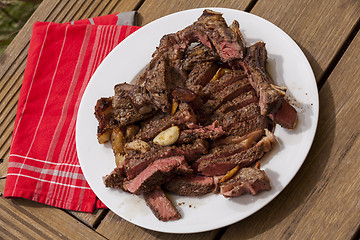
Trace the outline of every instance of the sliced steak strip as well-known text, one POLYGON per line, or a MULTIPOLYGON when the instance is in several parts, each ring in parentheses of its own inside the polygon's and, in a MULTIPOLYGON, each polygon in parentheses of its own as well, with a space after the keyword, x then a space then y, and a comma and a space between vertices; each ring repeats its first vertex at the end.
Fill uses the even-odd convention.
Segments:
POLYGON ((243 66, 249 75, 250 75, 249 80, 251 84, 256 91, 259 98, 259 102, 261 110, 261 115, 266 115, 271 113, 275 113, 279 108, 281 104, 282 99, 285 93, 276 88, 276 86, 272 84, 272 80, 268 76, 260 67, 257 67, 258 64, 251 61, 244 61, 243 66))
POLYGON ((265 47, 265 43, 261 41, 255 43, 254 44, 247 48, 247 58, 250 58, 256 65, 259 68, 264 72, 266 71, 267 51, 265 47))
POLYGON ((108 98, 100 98, 97 102, 95 108, 95 113, 94 111, 95 116, 98 121, 97 135, 99 143, 103 143, 107 142, 110 138, 112 127, 113 129, 114 122, 112 104, 112 98, 110 97, 108 98))
POLYGON ((197 86, 199 85, 201 86, 205 86, 212 78, 215 74, 219 67, 216 63, 212 62, 198 62, 190 73, 186 83, 187 87, 192 90, 197 86))
POLYGON ((226 129, 225 127, 224 129, 226 131, 229 136, 236 136, 240 137, 245 135, 256 130, 267 128, 268 125, 268 121, 266 117, 262 116, 256 116, 258 117, 252 119, 240 122, 236 122, 232 125, 228 125, 226 129))
POLYGON ((292 106, 284 99, 282 99, 282 101, 281 105, 279 109, 276 113, 270 114, 269 115, 270 118, 276 123, 277 123, 283 127, 290 129, 294 129, 296 125, 298 118, 296 109, 292 106))
POLYGON ((194 141, 197 139, 212 139, 210 140, 216 139, 224 135, 225 133, 222 129, 222 128, 217 121, 213 122, 214 123, 205 127, 193 129, 184 130, 180 132, 180 135, 178 141, 176 142, 180 144, 185 143, 189 143, 194 141))
POLYGON ((192 123, 196 123, 196 116, 191 107, 188 103, 180 103, 179 108, 173 116, 170 114, 158 114, 144 122, 143 126, 140 129, 138 133, 134 138, 139 139, 146 141, 148 141, 152 139, 162 131, 174 125, 181 127, 184 125, 192 123))
POLYGON ((170 67, 167 61, 168 61, 166 57, 162 56, 156 61, 151 75, 148 76, 144 84, 146 90, 150 93, 151 99, 157 108, 162 110, 164 112, 170 112, 169 94, 170 94, 169 85, 168 81, 171 81, 170 72, 170 67))
POLYGON ((258 99, 255 92, 252 90, 242 93, 238 96, 226 102, 222 105, 213 113, 208 121, 212 122, 219 119, 224 117, 225 114, 231 111, 235 111, 236 110, 244 107, 249 104, 256 102, 258 102, 258 99))
POLYGON ((220 91, 231 84, 247 77, 244 72, 243 70, 229 70, 224 73, 224 75, 217 79, 206 84, 202 91, 203 91, 203 97, 209 98, 213 94, 220 91))
POLYGON ((128 180, 132 179, 138 175, 142 171, 153 162, 158 159, 171 157, 172 156, 177 156, 181 155, 185 157, 186 160, 190 162, 198 158, 202 154, 206 154, 208 151, 208 144, 205 140, 197 139, 194 143, 190 144, 186 144, 178 146, 173 146, 153 148, 149 151, 145 153, 139 153, 137 152, 125 154, 125 170, 128 180))
POLYGON ((152 113, 142 114, 135 108, 129 99, 123 99, 121 104, 123 105, 119 108, 113 110, 114 119, 118 122, 119 126, 120 127, 121 127, 137 122, 146 118, 152 115, 152 113))
POLYGON ((217 92, 211 95, 211 99, 206 102, 203 107, 204 111, 202 112, 203 116, 208 116, 210 115, 218 108, 224 103, 236 97, 242 93, 249 91, 252 87, 247 79, 242 79, 225 87, 222 91, 217 92))
POLYGON ((110 174, 105 176, 103 180, 106 187, 121 189, 123 189, 123 183, 125 179, 123 168, 115 168, 110 174))
POLYGON ((113 111, 114 119, 118 121, 121 127, 139 121, 152 115, 153 108, 151 103, 150 98, 145 88, 125 83, 117 84, 114 88, 115 93, 112 102, 113 111))
POLYGON ((248 193, 255 195, 263 191, 267 191, 271 189, 270 181, 268 177, 264 171, 256 168, 249 167, 247 168, 243 168, 238 171, 238 173, 229 180, 220 184, 220 194, 226 197, 236 197, 248 193))
POLYGON ((203 14, 193 25, 201 26, 215 48, 220 57, 223 62, 227 62, 236 59, 242 59, 245 55, 245 44, 241 40, 235 31, 228 27, 225 20, 220 13, 209 10, 204 10, 203 14))
POLYGON ((184 60, 183 61, 183 68, 186 70, 193 70, 197 63, 204 62, 214 62, 220 60, 220 58, 217 53, 212 50, 212 49, 208 47, 203 44, 199 43, 199 44, 192 48, 189 47, 186 52, 186 56, 184 60))
POLYGON ((143 194, 146 203, 156 217, 160 220, 165 222, 168 221, 173 220, 177 220, 181 218, 179 211, 175 208, 171 202, 166 196, 161 188, 160 187, 148 192, 143 194))
POLYGON ((168 181, 173 177, 180 173, 180 174, 184 174, 188 169, 187 173, 192 173, 191 169, 188 167, 186 162, 183 156, 174 156, 172 157, 164 158, 156 160, 147 167, 139 174, 131 180, 123 182, 123 187, 125 190, 135 194, 138 194, 143 192, 147 192, 152 190, 156 187, 168 181))
POLYGON ((184 156, 187 162, 191 162, 193 161, 202 155, 207 154, 208 152, 209 145, 207 141, 203 139, 197 139, 191 144, 184 144, 179 147, 181 149, 184 156))
POLYGON ((116 109, 123 107, 122 103, 124 99, 130 99, 131 102, 135 108, 139 110, 140 113, 146 113, 151 111, 152 109, 152 103, 150 99, 150 95, 149 94, 144 87, 141 87, 137 85, 134 85, 125 83, 121 83, 114 86, 113 108, 116 109), (150 109, 146 111, 143 111, 147 109, 150 109))
POLYGON ((224 115, 220 121, 220 125, 225 129, 228 129, 234 125, 234 123, 237 123, 245 121, 250 120, 258 116, 260 116, 260 108, 258 104, 259 103, 252 103, 242 108, 232 111, 229 112, 225 114, 224 115))
POLYGON ((206 176, 212 176, 225 174, 225 173, 233 168, 237 165, 241 168, 248 166, 257 160, 261 158, 264 154, 272 149, 272 146, 275 141, 274 135, 270 132, 266 130, 266 136, 261 139, 256 145, 250 148, 228 156, 216 158, 212 158, 204 159, 198 163, 197 171, 206 176))
POLYGON ((198 175, 192 175, 188 176, 183 176, 175 178, 169 182, 163 185, 164 188, 169 191, 179 195, 186 196, 199 196, 213 191, 214 189, 214 181, 213 177, 210 177, 198 175))

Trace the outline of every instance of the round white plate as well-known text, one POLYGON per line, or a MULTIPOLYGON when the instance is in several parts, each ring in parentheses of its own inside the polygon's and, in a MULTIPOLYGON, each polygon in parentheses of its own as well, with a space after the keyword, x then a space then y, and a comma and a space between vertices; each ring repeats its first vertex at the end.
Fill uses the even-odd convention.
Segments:
POLYGON ((293 40, 279 28, 271 23, 257 16, 242 11, 222 8, 209 8, 215 11, 221 12, 229 25, 234 19, 240 23, 240 29, 246 40, 248 46, 260 40, 265 42, 268 53, 268 71, 277 84, 287 86, 289 98, 298 111, 299 122, 295 130, 286 130, 277 125, 275 135, 278 142, 273 150, 263 157, 262 166, 272 181, 272 189, 256 196, 246 195, 231 199, 227 199, 220 195, 211 194, 200 197, 186 197, 171 195, 169 197, 179 210, 182 216, 181 220, 166 222, 160 222, 146 205, 142 197, 123 192, 119 190, 106 188, 103 183, 102 177, 110 173, 115 167, 114 157, 110 145, 99 145, 96 137, 97 121, 94 116, 94 107, 98 98, 112 96, 114 85, 123 82, 131 82, 150 60, 151 56, 163 35, 180 30, 193 23, 202 13, 203 9, 194 9, 180 12, 163 17, 145 26, 134 33, 117 46, 105 59, 98 68, 91 79, 82 98, 78 114, 76 129, 76 144, 80 164, 86 179, 92 189, 102 202, 118 215, 132 223, 145 228, 158 231, 172 233, 190 233, 206 231, 229 225, 247 217, 266 205, 282 191, 295 175, 301 166, 311 146, 316 130, 318 118, 318 94, 316 82, 311 68, 304 54, 293 40))

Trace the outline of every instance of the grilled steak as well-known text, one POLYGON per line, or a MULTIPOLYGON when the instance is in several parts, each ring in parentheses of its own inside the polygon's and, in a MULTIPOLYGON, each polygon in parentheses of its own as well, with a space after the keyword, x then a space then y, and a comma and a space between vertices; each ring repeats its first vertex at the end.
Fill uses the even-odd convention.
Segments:
POLYGON ((226 197, 234 197, 239 196, 243 194, 249 193, 255 195, 263 191, 267 191, 271 189, 270 181, 268 177, 264 171, 253 167, 249 167, 247 168, 243 168, 238 171, 238 173, 229 180, 220 184, 220 194, 226 197))
POLYGON ((208 83, 203 89, 203 97, 210 98, 215 92, 219 92, 220 91, 231 84, 243 79, 247 77, 244 72, 243 70, 228 70, 225 74, 218 79, 215 80, 208 83))
POLYGON ((297 121, 297 112, 294 107, 289 104, 285 99, 282 99, 281 105, 279 109, 276 113, 270 114, 269 115, 270 118, 276 123, 286 128, 291 129, 295 128, 297 121))
POLYGON ((256 118, 240 122, 235 123, 226 126, 228 127, 223 129, 228 133, 229 136, 236 136, 240 137, 250 133, 256 130, 267 128, 268 124, 268 119, 262 116, 261 116, 254 117, 256 118))
POLYGON ((248 149, 239 152, 235 153, 231 155, 227 152, 223 153, 224 155, 220 157, 213 158, 209 157, 201 160, 198 163, 197 171, 206 176, 212 176, 225 174, 225 173, 233 168, 238 164, 241 168, 248 166, 254 162, 262 157, 264 153, 270 151, 275 140, 274 135, 267 130, 266 136, 261 139, 256 145, 248 149))
POLYGON ((148 166, 157 159, 166 158, 173 156, 184 156, 187 161, 190 162, 197 158, 202 154, 206 154, 208 151, 208 143, 204 140, 198 139, 191 144, 182 145, 178 146, 171 146, 160 148, 161 147, 156 148, 153 146, 151 150, 147 152, 143 153, 129 153, 125 155, 125 169, 126 175, 129 180, 135 177, 148 166))
POLYGON ((146 121, 144 123, 137 135, 134 138, 139 139, 146 141, 154 138, 158 134, 162 131, 174 125, 181 126, 192 123, 196 123, 196 116, 193 111, 191 106, 187 103, 181 103, 178 110, 173 116, 170 114, 158 114, 146 121))
POLYGON ((206 102, 203 107, 204 107, 203 115, 205 116, 209 116, 218 108, 224 103, 236 97, 240 94, 248 91, 251 89, 251 85, 247 79, 243 79, 229 85, 222 90, 211 95, 211 99, 206 102))
POLYGON ((208 37, 215 48, 220 57, 223 62, 227 62, 236 59, 242 59, 245 55, 245 44, 239 36, 238 33, 240 32, 234 32, 235 28, 232 29, 228 27, 221 13, 216 12, 209 10, 204 10, 202 15, 194 25, 201 27, 208 37))
POLYGON ((232 111, 229 112, 223 115, 220 125, 225 129, 228 129, 235 124, 245 121, 250 120, 258 116, 260 116, 260 108, 258 104, 259 103, 252 103, 242 108, 232 111))
POLYGON ((243 107, 251 103, 258 102, 258 100, 254 91, 250 89, 250 91, 242 93, 238 96, 226 102, 222 105, 213 113, 208 121, 212 122, 219 119, 223 118, 225 114, 229 112, 230 111, 234 111, 243 107))
POLYGON ((159 186, 164 183, 168 181, 173 177, 174 177, 178 174, 188 174, 192 173, 191 169, 188 167, 186 162, 183 156, 174 156, 172 157, 164 158, 157 160, 152 163, 147 167, 139 174, 131 180, 123 182, 123 188, 128 191, 134 194, 138 194, 144 192, 148 192, 152 190, 157 186, 159 186))
POLYGON ((122 168, 115 168, 110 174, 104 177, 104 183, 106 187, 121 189, 123 189, 123 183, 125 179, 124 173, 122 168))
POLYGON ((260 158, 273 147, 276 138, 268 129, 273 131, 276 123, 286 128, 293 129, 297 121, 297 112, 284 97, 286 88, 275 85, 266 70, 267 52, 264 42, 260 41, 248 47, 240 31, 237 20, 228 26, 221 14, 210 10, 204 10, 202 15, 192 24, 180 31, 163 36, 149 63, 133 84, 122 83, 115 86, 113 97, 99 99, 95 107, 95 115, 98 121, 98 142, 103 143, 113 138, 111 142, 118 167, 103 179, 106 187, 121 189, 133 194, 143 194, 146 202, 156 217, 162 221, 176 220, 181 217, 179 212, 166 197, 162 188, 183 196, 199 196, 210 192, 219 193, 226 197, 233 197, 248 193, 253 195, 271 188, 269 180, 265 172, 259 169, 260 158), (255 167, 251 167, 254 162, 258 162, 255 167), (161 132, 171 127, 168 131, 161 132))
POLYGON ((114 123, 112 122, 114 121, 112 111, 112 98, 100 98, 97 102, 95 108, 95 116, 98 121, 97 135, 101 143, 105 142, 109 140, 110 133, 112 128, 113 128, 114 123), (100 140, 100 136, 107 133, 108 137, 106 139, 100 140))
POLYGON ((164 188, 169 191, 179 195, 186 196, 199 196, 213 191, 214 187, 214 181, 213 177, 210 177, 198 175, 191 175, 189 176, 183 176, 175 178, 168 182, 169 183, 164 184, 164 188))
POLYGON ((208 47, 203 44, 199 43, 194 47, 190 49, 189 47, 186 52, 186 56, 183 61, 183 68, 186 70, 193 70, 197 63, 208 62, 214 62, 220 60, 220 58, 217 53, 212 50, 212 49, 208 47))
POLYGON ((258 67, 257 67, 255 63, 251 61, 247 62, 244 62, 247 70, 250 77, 249 79, 252 86, 256 91, 259 98, 259 102, 261 110, 261 115, 265 115, 276 112, 279 108, 284 94, 279 91, 271 82, 271 81, 265 72, 264 72, 258 67))
POLYGON ((196 88, 195 87, 199 85, 201 86, 205 86, 211 79, 219 68, 217 64, 213 62, 198 62, 190 73, 186 83, 187 87, 192 90, 196 88))
POLYGON ((257 67, 261 69, 261 71, 265 72, 266 70, 267 53, 265 46, 265 43, 261 41, 259 41, 247 48, 247 58, 254 62, 255 63, 257 67))
POLYGON ((166 196, 160 187, 157 188, 149 192, 143 194, 146 203, 156 217, 160 220, 165 222, 168 221, 173 220, 177 220, 181 218, 179 211, 175 208, 171 202, 166 196))
POLYGON ((177 142, 178 143, 189 143, 194 141, 197 139, 212 139, 210 140, 216 139, 224 135, 225 133, 219 125, 217 121, 214 122, 214 123, 205 127, 192 129, 185 130, 181 131, 179 138, 177 142))

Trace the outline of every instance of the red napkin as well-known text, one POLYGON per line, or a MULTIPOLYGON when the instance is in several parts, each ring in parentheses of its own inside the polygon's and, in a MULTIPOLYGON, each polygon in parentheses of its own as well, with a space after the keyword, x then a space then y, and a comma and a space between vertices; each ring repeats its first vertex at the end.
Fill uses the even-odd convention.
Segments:
POLYGON ((105 16, 63 24, 44 22, 38 22, 34 24, 26 68, 19 99, 9 159, 8 171, 4 193, 4 197, 21 197, 57 207, 71 210, 91 212, 96 208, 106 207, 97 198, 85 180, 78 161, 75 142, 75 128, 78 108, 84 91, 92 75, 100 63, 115 46, 125 38, 139 28, 135 26, 115 25, 121 22, 121 15, 114 14, 105 16))

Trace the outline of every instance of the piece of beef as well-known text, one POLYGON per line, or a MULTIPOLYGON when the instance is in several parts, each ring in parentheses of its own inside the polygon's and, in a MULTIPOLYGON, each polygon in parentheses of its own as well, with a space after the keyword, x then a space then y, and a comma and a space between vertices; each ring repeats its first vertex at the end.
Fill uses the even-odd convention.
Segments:
POLYGON ((137 122, 146 118, 152 115, 152 113, 142 114, 134 107, 129 99, 123 99, 121 104, 123 105, 119 108, 113 110, 113 114, 114 118, 118 123, 119 127, 121 127, 137 122))
POLYGON ((187 87, 192 90, 196 88, 195 87, 199 85, 201 86, 205 86, 212 78, 215 74, 219 67, 216 63, 212 62, 198 62, 190 73, 186 83, 187 87))
POLYGON ((204 127, 192 129, 182 130, 180 133, 179 140, 178 138, 177 143, 181 144, 184 143, 189 143, 194 141, 197 139, 209 139, 211 140, 216 139, 224 135, 225 133, 222 129, 222 128, 217 121, 216 121, 209 125, 204 127))
POLYGON ((256 130, 263 129, 268 127, 268 119, 261 115, 251 119, 240 122, 235 122, 231 125, 232 124, 227 125, 227 128, 224 128, 224 132, 225 130, 229 136, 236 136, 240 137, 245 135, 256 130))
POLYGON ((165 222, 168 221, 173 220, 177 220, 181 218, 181 216, 179 212, 174 206, 171 202, 166 196, 163 191, 160 187, 157 188, 149 192, 143 194, 146 203, 156 217, 160 220, 165 222))
POLYGON ((97 135, 99 143, 104 143, 110 140, 111 131, 114 125, 113 111, 112 106, 112 98, 110 97, 108 98, 100 98, 97 102, 95 108, 95 116, 98 121, 97 135))
POLYGON ((241 168, 246 167, 262 157, 265 153, 271 150, 273 145, 275 141, 274 135, 270 132, 266 130, 266 135, 254 146, 250 148, 228 156, 215 158, 210 158, 204 159, 198 162, 197 171, 206 176, 212 176, 225 174, 225 173, 233 168, 237 165, 241 168))
POLYGON ((192 109, 191 105, 187 103, 180 103, 178 109, 174 115, 169 114, 158 114, 151 118, 145 121, 144 122, 138 133, 134 138, 139 139, 146 141, 148 141, 152 139, 156 136, 162 131, 174 125, 181 127, 187 124, 196 123, 196 116, 192 109))
POLYGON ((261 69, 263 72, 267 72, 266 71, 267 51, 265 45, 265 43, 261 41, 255 43, 254 44, 247 48, 247 59, 249 59, 255 63, 257 67, 261 69))
POLYGON ((275 113, 279 108, 284 95, 285 94, 280 87, 276 87, 272 82, 267 73, 263 71, 260 67, 258 67, 259 64, 252 61, 244 61, 242 65, 243 67, 249 75, 249 80, 253 88, 256 90, 261 110, 261 114, 265 116, 271 113, 275 113))
POLYGON ((202 155, 207 154, 208 152, 209 145, 207 141, 203 139, 196 139, 193 143, 189 144, 183 144, 178 147, 173 146, 175 147, 172 148, 180 148, 181 151, 187 162, 191 162, 198 158, 202 155))
POLYGON ((269 117, 276 123, 282 126, 283 127, 290 129, 294 129, 296 125, 298 117, 297 116, 297 112, 295 108, 288 103, 288 101, 283 98, 282 101, 281 105, 279 109, 276 113, 269 114, 269 117))
POLYGON ((215 62, 219 60, 220 60, 220 58, 217 53, 212 50, 212 49, 208 47, 203 44, 200 43, 198 44, 192 48, 189 47, 186 51, 185 55, 186 55, 184 59, 183 60, 183 68, 186 70, 193 70, 197 63, 206 62, 215 62))
POLYGON ((193 24, 201 27, 208 37, 215 48, 220 57, 223 62, 227 62, 236 59, 242 59, 245 55, 245 43, 242 42, 237 33, 227 26, 227 24, 221 13, 216 12, 206 9, 196 22, 193 24))
POLYGON ((138 194, 143 192, 147 192, 152 190, 156 187, 168 181, 179 174, 188 174, 192 173, 192 171, 187 164, 183 156, 174 156, 170 157, 159 159, 153 162, 148 166, 134 178, 130 180, 123 183, 123 189, 134 194, 138 194))
POLYGON ((146 114, 152 110, 152 102, 151 102, 149 94, 145 88, 137 85, 135 85, 124 83, 119 84, 115 85, 114 90, 114 95, 112 104, 114 109, 118 109, 123 107, 123 100, 125 99, 129 99, 134 107, 142 114, 146 114))
POLYGON ((227 181, 220 184, 220 194, 226 197, 234 197, 239 196, 243 194, 249 193, 255 195, 263 191, 267 191, 271 189, 270 181, 268 177, 264 171, 259 169, 255 167, 246 167, 248 168, 243 168, 238 171, 232 178, 227 181))
POLYGON ((211 95, 211 99, 209 100, 204 104, 203 108, 202 117, 209 116, 218 108, 224 103, 236 97, 242 93, 249 91, 251 89, 251 85, 247 79, 243 79, 229 85, 222 90, 211 95))
POLYGON ((234 111, 243 107, 251 103, 257 102, 258 100, 256 93, 252 90, 242 93, 238 96, 228 101, 219 107, 212 115, 209 121, 213 121, 217 119, 222 118, 226 113, 230 111, 234 111))
POLYGON ((151 99, 157 108, 162 110, 164 112, 169 112, 171 106, 169 100, 170 93, 168 81, 171 81, 169 65, 167 57, 162 56, 156 61, 151 75, 148 76, 144 84, 145 88, 150 94, 151 99))
POLYGON ((123 168, 119 168, 117 167, 108 175, 105 176, 103 180, 106 187, 121 189, 123 189, 123 183, 125 179, 124 170, 123 168))
POLYGON ((198 175, 192 175, 188 176, 180 176, 176 178, 173 179, 167 183, 163 185, 165 189, 178 195, 187 196, 199 196, 213 191, 214 187, 214 181, 213 177, 210 177, 198 175))
POLYGON ((260 108, 258 104, 259 103, 252 103, 242 108, 232 111, 229 112, 223 115, 220 121, 220 125, 225 129, 229 129, 230 128, 235 124, 245 121, 250 120, 256 117, 260 116, 260 108))
POLYGON ((156 160, 158 159, 171 157, 180 155, 185 157, 186 161, 190 162, 198 158, 199 156, 208 152, 208 143, 204 140, 198 139, 191 144, 185 144, 178 146, 173 145, 173 146, 162 147, 156 146, 152 146, 152 149, 150 151, 143 153, 134 152, 132 153, 127 153, 124 160, 125 162, 125 169, 126 175, 129 180, 135 177, 148 166, 156 160))
POLYGON ((153 108, 147 90, 141 87, 125 83, 121 84, 117 84, 114 88, 115 93, 112 100, 113 115, 115 120, 117 120, 120 126, 121 127, 139 121, 148 117, 155 113, 152 112, 153 108))
POLYGON ((211 98, 211 95, 222 90, 226 87, 233 83, 243 79, 247 77, 244 72, 243 70, 227 70, 224 74, 224 75, 217 79, 208 83, 205 86, 202 90, 202 97, 209 98, 211 98))
POLYGON ((225 145, 220 145, 210 149, 209 153, 204 155, 199 158, 192 164, 192 168, 198 172, 200 172, 199 165, 200 167, 201 162, 209 162, 216 161, 216 159, 227 157, 243 151, 247 149, 247 148, 242 142, 238 143, 225 145))

